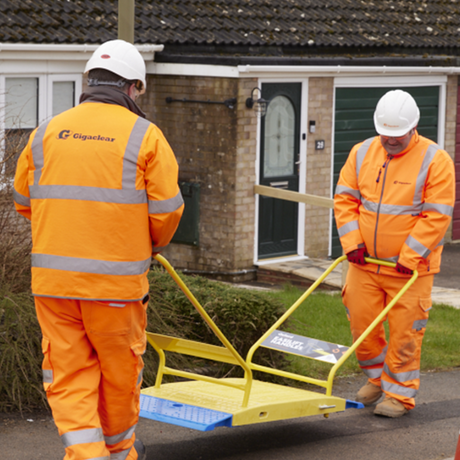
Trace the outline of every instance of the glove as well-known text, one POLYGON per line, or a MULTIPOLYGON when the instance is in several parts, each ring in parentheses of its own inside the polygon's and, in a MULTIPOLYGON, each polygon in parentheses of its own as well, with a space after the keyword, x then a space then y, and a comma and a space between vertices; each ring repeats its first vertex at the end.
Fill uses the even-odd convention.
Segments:
POLYGON ((365 265, 367 263, 364 258, 368 256, 368 253, 366 252, 366 248, 359 248, 347 254, 347 258, 349 262, 361 265, 365 265))
POLYGON ((395 270, 399 273, 407 275, 412 275, 413 273, 413 271, 409 269, 402 265, 398 262, 395 268, 397 269, 395 270))

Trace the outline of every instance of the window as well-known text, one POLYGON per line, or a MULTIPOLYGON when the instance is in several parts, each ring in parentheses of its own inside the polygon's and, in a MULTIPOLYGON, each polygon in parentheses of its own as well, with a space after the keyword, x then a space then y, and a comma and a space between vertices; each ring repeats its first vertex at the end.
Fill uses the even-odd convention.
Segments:
POLYGON ((30 133, 42 122, 58 114, 75 106, 81 93, 82 79, 81 75, 40 75, 38 76, 10 76, 0 77, 0 160, 0 170, 9 175, 14 174, 15 164, 20 153, 26 144, 30 133))
POLYGON ((52 102, 52 117, 71 108, 75 105, 75 82, 71 81, 54 81, 52 87, 53 85, 52 102))

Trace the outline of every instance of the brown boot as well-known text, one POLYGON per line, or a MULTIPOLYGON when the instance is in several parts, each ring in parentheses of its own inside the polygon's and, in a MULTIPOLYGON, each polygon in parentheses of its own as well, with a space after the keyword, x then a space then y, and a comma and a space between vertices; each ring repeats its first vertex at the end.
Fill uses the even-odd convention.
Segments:
POLYGON ((362 403, 366 406, 372 405, 374 403, 380 398, 383 393, 381 387, 374 384, 368 381, 358 392, 356 397, 356 401, 362 403))
POLYGON ((374 414, 394 418, 400 417, 407 413, 408 411, 404 405, 396 399, 386 396, 384 400, 376 406, 375 411, 374 409, 374 414))

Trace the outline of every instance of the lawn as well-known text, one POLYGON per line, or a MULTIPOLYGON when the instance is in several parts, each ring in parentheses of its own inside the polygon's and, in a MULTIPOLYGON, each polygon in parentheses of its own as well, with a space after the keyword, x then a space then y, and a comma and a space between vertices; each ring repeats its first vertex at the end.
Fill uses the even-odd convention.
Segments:
MULTIPOLYGON (((293 314, 285 330, 299 335, 350 346, 352 342, 348 319, 339 293, 329 293, 315 291, 293 314)), ((460 310, 446 305, 435 304, 431 310, 422 349, 421 371, 444 370, 460 366, 460 335, 457 328, 460 323, 460 310)), ((292 355, 288 355, 292 372, 314 377, 325 378, 332 365, 318 361, 292 355)), ((285 286, 283 290, 270 292, 267 295, 282 302, 288 309, 304 292, 294 286, 285 286)), ((344 364, 335 375, 348 375, 361 372, 354 354, 344 364)), ((388 328, 386 323, 386 329, 388 337, 388 328)))

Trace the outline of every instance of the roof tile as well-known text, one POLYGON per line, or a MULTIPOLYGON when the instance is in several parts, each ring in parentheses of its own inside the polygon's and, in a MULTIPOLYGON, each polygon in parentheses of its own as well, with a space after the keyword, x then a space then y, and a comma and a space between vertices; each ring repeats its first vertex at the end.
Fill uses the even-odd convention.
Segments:
MULTIPOLYGON (((139 0, 136 4, 135 38, 141 43, 225 45, 252 46, 300 46, 355 47, 370 49, 385 46, 404 48, 460 48, 460 2, 449 0, 231 0, 139 0)), ((0 41, 12 43, 98 43, 115 37, 117 32, 117 0, 24 0, 20 2, 9 0, 0 0, 0 41)))

